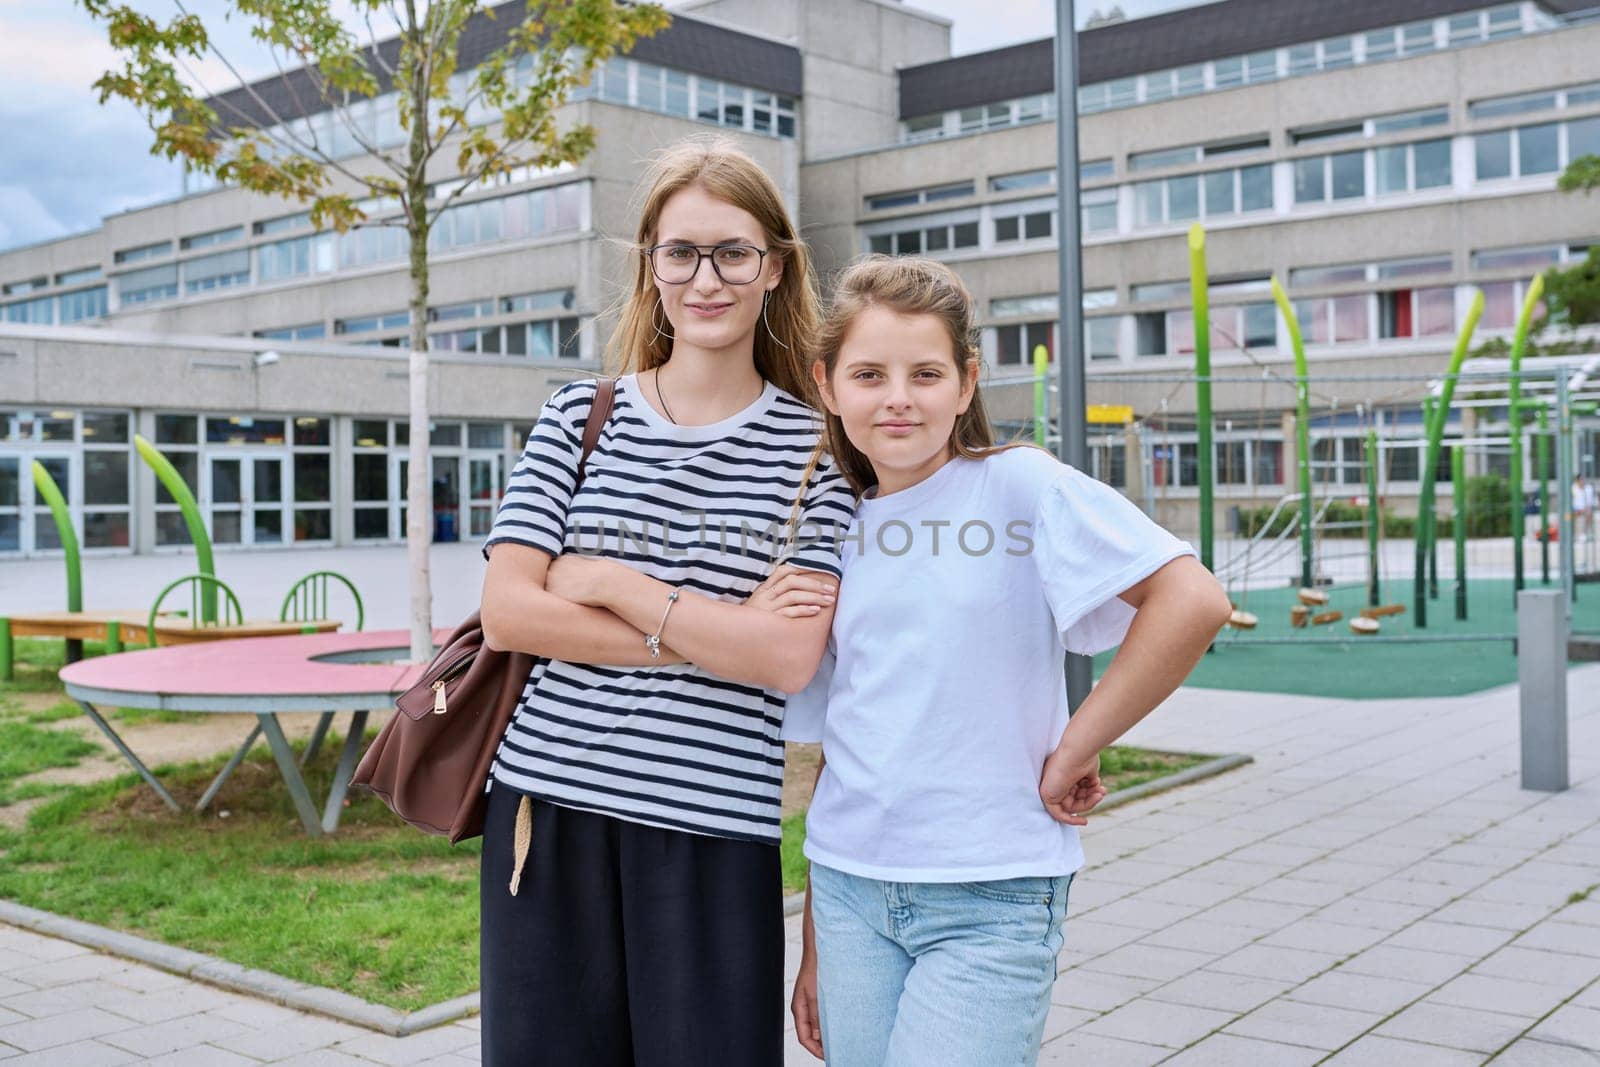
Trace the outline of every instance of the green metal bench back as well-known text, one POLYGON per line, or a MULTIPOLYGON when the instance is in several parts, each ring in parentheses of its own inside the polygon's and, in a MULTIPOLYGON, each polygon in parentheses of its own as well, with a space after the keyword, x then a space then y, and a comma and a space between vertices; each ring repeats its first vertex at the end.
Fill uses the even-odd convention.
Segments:
POLYGON ((329 611, 329 582, 342 583, 348 590, 354 601, 356 613, 355 631, 361 631, 364 626, 364 608, 361 596, 353 583, 344 575, 331 571, 317 571, 309 574, 297 581, 289 590, 280 609, 280 621, 300 621, 333 618, 329 611))
POLYGON ((187 585, 190 598, 189 618, 193 629, 210 624, 242 623, 243 619, 239 600, 233 590, 219 578, 208 574, 192 574, 173 581, 160 592, 150 610, 147 620, 147 639, 150 647, 156 647, 155 623, 163 603, 169 595, 180 587, 187 585), (221 619, 208 620, 205 601, 214 600, 219 589, 222 594, 221 619))

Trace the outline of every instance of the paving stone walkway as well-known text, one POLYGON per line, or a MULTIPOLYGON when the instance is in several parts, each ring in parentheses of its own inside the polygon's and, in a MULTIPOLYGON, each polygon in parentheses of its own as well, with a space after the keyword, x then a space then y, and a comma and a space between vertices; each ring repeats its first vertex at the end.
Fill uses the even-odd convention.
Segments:
MULTIPOLYGON (((1518 734, 1515 690, 1501 689, 1463 698, 1360 702, 1185 689, 1137 729, 1131 740, 1148 746, 1252 754, 1252 766, 1095 817, 1085 840, 1093 866, 1076 880, 1042 1065, 1455 1065, 1600 1065, 1600 887, 1600 862, 1600 668, 1599 664, 1570 673, 1573 789, 1557 795, 1522 792, 1517 785, 1518 734)), ((53 939, 0 925, 0 1066, 148 1063, 199 1067, 266 1062, 302 1065, 456 1064, 479 1060, 476 1019, 398 1039, 227 993, 53 939)), ((790 920, 790 975, 797 964, 797 918, 790 920)), ((788 1063, 814 1064, 790 1036, 788 1063)))

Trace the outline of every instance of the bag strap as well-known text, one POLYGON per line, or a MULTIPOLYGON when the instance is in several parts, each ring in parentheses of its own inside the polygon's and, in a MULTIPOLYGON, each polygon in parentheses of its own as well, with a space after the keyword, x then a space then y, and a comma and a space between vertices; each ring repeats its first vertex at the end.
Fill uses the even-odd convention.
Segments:
POLYGON ((612 410, 617 378, 604 378, 599 380, 596 392, 585 425, 579 462, 577 466, 577 481, 581 483, 585 475, 586 462, 596 446, 599 438, 612 410))

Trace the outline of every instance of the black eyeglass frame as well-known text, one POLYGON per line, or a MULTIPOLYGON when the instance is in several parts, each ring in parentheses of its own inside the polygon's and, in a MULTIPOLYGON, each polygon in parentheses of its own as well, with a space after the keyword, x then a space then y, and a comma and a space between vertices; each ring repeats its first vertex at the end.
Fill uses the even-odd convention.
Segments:
POLYGON ((720 281, 727 285, 745 285, 752 284, 759 280, 764 266, 764 258, 771 250, 740 242, 732 242, 714 245, 697 245, 680 242, 666 242, 642 248, 641 252, 645 257, 655 279, 663 284, 676 285, 690 284, 698 274, 702 262, 710 257, 714 272, 720 281), (724 248, 742 248, 755 252, 758 256, 758 265, 755 275, 749 281, 741 282, 730 281, 724 277, 714 257, 716 251, 724 248), (682 281, 673 281, 662 278, 653 258, 655 251, 662 248, 685 248, 695 250, 697 258, 693 271, 682 281))

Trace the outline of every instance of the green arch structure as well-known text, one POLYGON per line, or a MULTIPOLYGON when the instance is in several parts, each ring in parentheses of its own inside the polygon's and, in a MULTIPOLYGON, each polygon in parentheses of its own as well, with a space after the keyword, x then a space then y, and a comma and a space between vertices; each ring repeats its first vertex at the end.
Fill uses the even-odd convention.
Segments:
MULTIPOLYGON (((1426 584, 1423 570, 1434 539, 1436 520, 1434 515, 1436 470, 1441 449, 1442 437, 1459 374, 1473 334, 1484 309, 1484 297, 1480 289, 1475 289, 1471 305, 1458 337, 1438 399, 1428 423, 1425 461, 1419 497, 1414 585, 1414 624, 1418 629, 1426 627, 1426 584)), ((1455 486, 1455 492, 1464 492, 1464 486, 1455 486)))
POLYGON ((1525 585, 1523 533, 1525 526, 1522 493, 1523 459, 1523 407, 1521 401, 1521 365, 1535 309, 1543 294, 1545 276, 1537 273, 1531 282, 1519 316, 1510 353, 1509 397, 1510 447, 1510 496, 1511 500, 1514 566, 1513 600, 1525 585))
POLYGON ((82 583, 80 547, 72 525, 68 505, 59 487, 41 462, 35 459, 31 466, 33 481, 38 494, 46 501, 52 514, 65 555, 67 572, 67 611, 77 612, 82 610, 82 583))
MULTIPOLYGON (((211 541, 203 521, 198 504, 182 476, 166 457, 145 438, 136 434, 133 439, 139 454, 153 470, 180 508, 197 555, 197 568, 199 573, 215 578, 215 572, 211 541)), ((215 583, 203 582, 201 594, 202 622, 214 624, 217 620, 217 599, 215 583)))
POLYGON ((1301 505, 1300 510, 1301 566, 1301 587, 1312 587, 1312 504, 1309 433, 1309 372, 1300 326, 1292 304, 1275 275, 1271 280, 1272 293, 1289 332, 1296 373, 1296 454, 1301 505))

